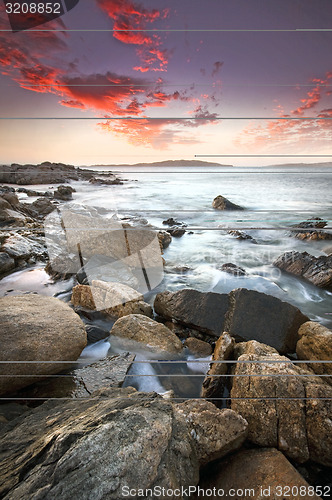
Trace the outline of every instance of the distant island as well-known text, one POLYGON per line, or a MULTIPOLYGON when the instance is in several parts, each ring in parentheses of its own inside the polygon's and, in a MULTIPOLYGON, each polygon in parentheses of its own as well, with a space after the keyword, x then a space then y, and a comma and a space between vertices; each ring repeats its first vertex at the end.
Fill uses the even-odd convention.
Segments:
POLYGON ((163 167, 179 166, 184 167, 233 167, 233 165, 221 164, 216 162, 212 162, 196 160, 187 160, 181 159, 183 160, 168 160, 149 163, 146 162, 133 164, 98 164, 93 166, 110 167, 144 167, 148 166, 163 167))

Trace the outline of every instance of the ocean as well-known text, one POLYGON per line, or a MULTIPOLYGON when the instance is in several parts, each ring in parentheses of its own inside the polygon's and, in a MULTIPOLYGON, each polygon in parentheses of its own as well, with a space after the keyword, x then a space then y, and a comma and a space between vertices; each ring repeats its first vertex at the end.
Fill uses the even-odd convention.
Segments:
MULTIPOLYGON (((179 167, 125 167, 114 169, 120 177, 127 180, 123 185, 103 186, 78 182, 72 183, 77 191, 74 195, 74 202, 86 205, 101 207, 121 218, 128 216, 142 217, 156 228, 167 229, 163 222, 171 217, 186 225, 186 232, 181 238, 175 238, 164 252, 166 263, 164 279, 157 291, 164 288, 173 291, 186 287, 207 291, 226 293, 235 288, 243 287, 274 295, 297 306, 313 320, 332 328, 332 293, 314 286, 302 279, 282 272, 271 264, 278 256, 287 251, 307 252, 313 256, 325 255, 323 249, 332 245, 330 240, 299 240, 290 234, 288 227, 314 217, 320 217, 328 222, 327 228, 332 226, 332 166, 300 166, 281 167, 179 167), (217 195, 221 195, 246 209, 242 211, 219 211, 212 208, 212 201, 217 195), (248 275, 244 277, 234 276, 219 270, 224 263, 232 263, 245 269, 248 275), (227 231, 240 230, 256 240, 239 240, 227 231)), ((107 170, 103 165, 95 170, 107 170)))

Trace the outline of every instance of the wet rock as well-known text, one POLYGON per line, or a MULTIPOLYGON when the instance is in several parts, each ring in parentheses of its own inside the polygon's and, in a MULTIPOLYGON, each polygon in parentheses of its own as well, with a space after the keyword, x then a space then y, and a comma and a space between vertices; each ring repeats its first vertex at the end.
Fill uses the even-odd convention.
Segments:
POLYGON ((170 234, 173 237, 180 237, 184 235, 186 231, 184 228, 187 226, 185 223, 177 221, 172 217, 171 217, 161 223, 168 226, 171 227, 165 231, 170 234))
POLYGON ((107 178, 95 177, 94 176, 89 179, 89 182, 93 184, 104 185, 121 185, 125 183, 120 179, 112 175, 111 178, 107 178))
POLYGON ((249 240, 253 243, 257 243, 257 241, 250 235, 242 231, 236 230, 231 230, 227 233, 233 236, 238 240, 249 240))
POLYGON ((270 345, 276 349, 281 353, 294 352, 298 338, 298 330, 301 325, 309 319, 298 309, 292 305, 282 301, 275 297, 251 290, 240 288, 229 293, 229 308, 225 320, 224 330, 229 332, 237 340, 256 340, 270 345))
POLYGON ((66 304, 55 298, 32 294, 21 296, 9 296, 0 298, 0 322, 2 326, 2 334, 0 338, 0 359, 7 362, 0 365, 0 394, 10 393, 34 382, 44 376, 57 373, 70 366, 69 361, 76 361, 86 344, 86 334, 84 326, 79 317, 66 304), (36 363, 36 361, 47 361, 47 363, 36 363), (17 360, 20 363, 9 363, 17 360))
POLYGON ((188 400, 188 401, 175 405, 176 410, 184 417, 192 429, 191 433, 195 441, 201 467, 212 461, 218 459, 240 448, 246 438, 248 424, 242 417, 235 412, 229 409, 218 410, 213 404, 206 401, 198 400, 188 400))
POLYGON ((242 268, 232 263, 225 263, 227 264, 223 264, 220 268, 220 270, 226 272, 235 276, 247 276, 247 272, 242 268))
POLYGON ((244 210, 244 208, 231 202, 231 201, 224 197, 220 195, 219 195, 213 200, 212 207, 218 210, 244 210))
MULTIPOLYGON (((286 498, 281 493, 290 491, 296 493, 291 495, 292 500, 299 500, 303 499, 308 500, 312 498, 317 500, 321 498, 315 492, 313 488, 310 494, 309 485, 305 480, 281 452, 274 448, 265 448, 261 449, 253 449, 241 450, 219 462, 210 465, 199 484, 200 488, 205 490, 215 488, 224 492, 223 498, 227 499, 242 498, 251 498, 255 500, 262 500, 262 498, 267 498, 271 500, 277 500, 280 498, 286 498), (239 496, 234 497, 232 492, 237 492, 239 496), (304 494, 300 494, 301 490, 304 494)), ((221 498, 221 497, 212 495, 205 496, 200 495, 192 498, 205 500, 221 498)))
POLYGON ((160 246, 162 250, 167 248, 170 244, 172 240, 172 239, 171 235, 168 232, 164 231, 159 231, 157 234, 160 246))
POLYGON ((22 389, 15 393, 14 397, 28 400, 37 398, 42 400, 52 398, 86 398, 91 396, 93 392, 103 388, 116 387, 121 387, 130 368, 136 356, 129 353, 123 353, 108 357, 85 366, 57 376, 53 376, 22 389))
POLYGON ((292 227, 297 228, 292 230, 292 235, 299 239, 304 240, 328 240, 332 239, 332 233, 325 231, 319 231, 316 229, 323 229, 327 225, 327 221, 324 220, 318 217, 312 218, 298 224, 293 225, 292 227))
POLYGON ((53 196, 51 192, 49 191, 43 192, 30 189, 21 187, 22 188, 18 188, 17 191, 19 193, 23 193, 27 195, 29 197, 38 197, 49 196, 47 197, 53 196))
POLYGON ((91 286, 85 285, 78 285, 73 288, 71 300, 74 306, 81 306, 93 310, 97 309, 104 312, 112 317, 117 318, 131 314, 142 314, 151 317, 153 313, 150 305, 144 302, 143 296, 135 290, 121 283, 115 283, 105 282, 97 280, 93 280, 91 286))
POLYGON ((17 233, 13 234, 6 239, 1 248, 1 252, 5 252, 13 259, 18 260, 22 260, 27 261, 32 257, 36 259, 43 260, 47 257, 47 253, 46 248, 42 241, 37 237, 27 237, 17 233))
POLYGON ((94 343, 106 338, 109 336, 109 331, 103 329, 97 326, 91 324, 86 326, 87 337, 88 343, 94 343))
POLYGON ((177 292, 171 292, 167 291, 157 294, 154 304, 155 312, 162 317, 175 320, 182 325, 195 329, 213 336, 219 337, 224 328, 224 317, 228 308, 228 296, 224 294, 219 294, 210 292, 206 293, 191 289, 184 289, 177 292))
POLYGON ((290 251, 292 252, 286 252, 277 258, 273 263, 273 265, 287 272, 304 278, 320 288, 332 288, 332 255, 315 257, 305 252, 290 251))
POLYGON ((38 493, 39 500, 71 500, 76 497, 84 500, 102 498, 117 500, 123 496, 123 487, 144 489, 156 486, 168 488, 187 488, 199 481, 199 458, 187 423, 170 402, 152 393, 136 393, 134 388, 99 390, 100 399, 92 399, 81 401, 68 401, 61 403, 50 401, 31 411, 14 426, 6 425, 1 441, 1 463, 0 496, 6 500, 16 500, 24 498, 32 498, 38 493))
POLYGON ((328 416, 331 409, 331 402, 332 388, 323 382, 312 372, 297 367, 287 358, 279 355, 277 351, 271 347, 254 341, 250 341, 242 345, 239 351, 240 355, 233 371, 231 395, 231 408, 244 417, 248 423, 248 439, 257 445, 277 448, 291 459, 299 463, 305 462, 310 458, 324 465, 331 466, 332 442, 331 421, 328 416), (317 398, 319 393, 321 400, 308 398, 317 398))
POLYGON ((331 376, 324 379, 329 383, 332 384, 332 363, 324 363, 323 361, 332 361, 332 331, 323 326, 318 323, 309 321, 300 326, 299 333, 300 340, 297 342, 296 349, 297 359, 304 360, 322 361, 322 363, 308 363, 308 365, 316 374, 321 375, 325 374, 331 376))
POLYGON ((130 314, 117 320, 111 330, 110 334, 111 334, 110 340, 112 343, 112 335, 123 339, 127 339, 141 344, 145 347, 154 352, 164 351, 170 353, 180 353, 182 350, 182 344, 178 337, 162 324, 159 323, 145 316, 138 314, 130 314))
POLYGON ((54 211, 57 206, 51 202, 48 198, 44 197, 43 198, 39 198, 30 204, 21 204, 20 206, 24 213, 29 216, 35 218, 43 218, 47 215, 54 211))
POLYGON ((173 237, 180 237, 184 235, 186 231, 186 230, 181 227, 174 227, 170 229, 167 229, 167 232, 173 237))
POLYGON ((60 185, 60 187, 59 185, 54 193, 54 197, 57 199, 64 201, 68 201, 72 200, 72 193, 75 192, 75 189, 70 186, 68 186, 60 185))
POLYGON ((225 384, 225 376, 228 370, 228 365, 222 362, 230 359, 233 353, 235 342, 234 338, 230 336, 226 331, 219 338, 216 343, 212 358, 212 362, 204 380, 202 386, 201 397, 211 399, 216 398, 215 404, 220 407, 220 401, 217 399, 223 396, 225 384))
POLYGON ((161 223, 164 225, 171 226, 176 226, 183 225, 183 223, 176 220, 172 217, 171 217, 161 223))
POLYGON ((189 349, 192 353, 199 357, 205 357, 210 356, 212 352, 212 348, 210 344, 194 337, 190 337, 185 340, 185 341, 183 345, 189 349))
POLYGON ((9 256, 6 252, 0 252, 0 275, 4 274, 10 271, 15 268, 15 262, 13 258, 9 256))

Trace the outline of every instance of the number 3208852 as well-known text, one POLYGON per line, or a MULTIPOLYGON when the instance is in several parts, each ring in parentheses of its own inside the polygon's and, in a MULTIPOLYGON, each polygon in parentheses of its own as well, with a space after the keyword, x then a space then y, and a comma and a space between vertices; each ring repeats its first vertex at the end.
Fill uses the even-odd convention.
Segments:
POLYGON ((61 14, 61 3, 53 3, 49 2, 45 3, 44 2, 34 3, 11 3, 9 2, 5 4, 7 14, 61 14))

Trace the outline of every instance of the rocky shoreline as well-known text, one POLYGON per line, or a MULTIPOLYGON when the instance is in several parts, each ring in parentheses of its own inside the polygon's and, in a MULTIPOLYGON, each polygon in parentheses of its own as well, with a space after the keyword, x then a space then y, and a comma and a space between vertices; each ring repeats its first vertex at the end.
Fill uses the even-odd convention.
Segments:
MULTIPOLYGON (((152 245, 156 256, 151 266, 154 271, 165 264, 161 255, 174 238, 184 234, 186 225, 173 218, 164 221, 169 230, 157 232, 144 221, 125 220, 111 242, 94 234, 79 247, 80 262, 76 269, 69 261, 59 270, 54 259, 50 264, 45 239, 44 220, 49 214, 71 202, 74 190, 67 182, 80 179, 93 184, 117 185, 123 182, 111 173, 103 175, 69 166, 45 162, 38 166, 13 165, 0 175, 0 182, 22 185, 37 184, 62 184, 51 193, 0 185, 0 277, 40 261, 55 279, 61 280, 72 276, 74 285, 68 302, 32 293, 0 297, 0 320, 2 324, 0 378, 0 431, 1 453, 0 498, 11 500, 26 498, 51 499, 120 499, 124 487, 150 489, 158 486, 171 489, 199 486, 206 489, 254 488, 258 500, 260 487, 292 485, 310 493, 292 498, 323 498, 324 490, 310 491, 309 487, 327 486, 332 465, 331 386, 332 331, 314 321, 293 305, 267 294, 239 287, 226 294, 184 288, 177 291, 137 292, 133 281, 140 278, 128 271, 138 265, 132 256, 141 250, 142 237, 147 246, 152 245), (199 362, 207 359, 210 367, 199 379, 200 398, 188 399, 176 393, 175 386, 163 394, 137 391, 127 383, 140 348, 152 359, 187 363, 186 353, 199 362), (100 361, 85 364, 78 358, 88 343, 108 338, 122 346, 122 353, 109 355, 100 361), (114 258, 101 252, 106 242, 118 260, 129 254, 129 266, 119 268, 114 258), (21 202, 17 195, 21 193, 38 198, 32 203, 21 202), (98 260, 88 269, 88 259, 94 257, 92 247, 97 249, 98 260), (122 284, 105 278, 106 273, 122 277, 122 284)), ((330 255, 317 257, 295 251, 279 257, 272 265, 329 290, 332 282, 332 263, 330 255)), ((302 240, 317 231, 317 239, 323 239, 324 221, 313 219, 290 230, 290 235, 302 240)), ((219 194, 212 203, 216 210, 245 210, 219 194)), ((246 270, 228 262, 222 270, 240 278, 246 270)), ((179 375, 177 384, 187 384, 186 377, 179 375)), ((130 498, 155 498, 136 494, 130 498)), ((235 238, 248 239, 241 231, 235 238)), ((146 265, 144 277, 152 270, 146 265)), ((103 224, 96 215, 94 223, 103 224)))

